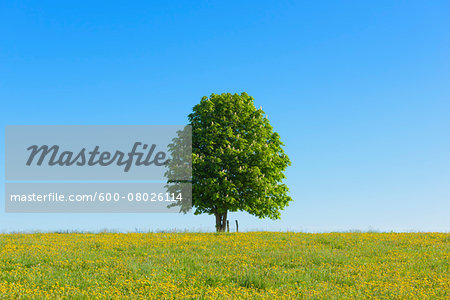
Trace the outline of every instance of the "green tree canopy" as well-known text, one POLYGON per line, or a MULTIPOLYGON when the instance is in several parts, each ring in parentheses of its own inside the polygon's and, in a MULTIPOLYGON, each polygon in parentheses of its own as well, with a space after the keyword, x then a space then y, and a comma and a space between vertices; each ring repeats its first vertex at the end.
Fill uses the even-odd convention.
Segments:
POLYGON ((193 107, 193 112, 188 116, 192 129, 192 203, 195 208, 195 214, 206 213, 216 215, 216 231, 224 231, 228 212, 244 211, 261 218, 268 217, 272 219, 280 219, 280 211, 292 200, 288 193, 288 187, 281 182, 286 176, 282 173, 290 164, 290 160, 283 150, 279 134, 274 131, 262 109, 255 109, 253 98, 245 93, 239 94, 224 93, 219 95, 213 94, 209 97, 203 97, 200 103, 193 107))

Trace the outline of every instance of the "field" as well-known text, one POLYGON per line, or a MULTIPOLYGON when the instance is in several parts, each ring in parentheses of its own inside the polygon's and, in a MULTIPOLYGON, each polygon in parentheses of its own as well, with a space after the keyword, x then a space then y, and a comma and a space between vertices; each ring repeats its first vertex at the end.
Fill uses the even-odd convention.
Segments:
POLYGON ((254 232, 250 233, 130 233, 126 234, 110 233, 91 234, 75 233, 0 234, 0 298, 89 298, 103 298, 114 299, 128 297, 136 299, 209 299, 268 298, 346 299, 365 298, 392 299, 450 299, 450 234, 438 233, 336 233, 322 234, 254 232))

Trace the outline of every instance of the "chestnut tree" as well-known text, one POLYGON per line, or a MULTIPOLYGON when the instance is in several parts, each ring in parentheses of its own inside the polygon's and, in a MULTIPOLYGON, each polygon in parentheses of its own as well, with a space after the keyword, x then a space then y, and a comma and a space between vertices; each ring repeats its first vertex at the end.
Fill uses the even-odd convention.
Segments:
POLYGON ((225 231, 227 216, 227 212, 245 211, 260 218, 280 219, 280 210, 285 208, 292 199, 288 194, 288 187, 281 181, 286 177, 283 173, 290 164, 290 160, 283 150, 279 134, 274 131, 262 109, 257 109, 254 104, 254 98, 245 93, 239 94, 223 93, 225 94, 213 94, 209 97, 203 97, 198 105, 193 107, 193 112, 188 116, 192 131, 192 204, 195 209, 194 214, 208 213, 215 216, 217 231, 225 231))

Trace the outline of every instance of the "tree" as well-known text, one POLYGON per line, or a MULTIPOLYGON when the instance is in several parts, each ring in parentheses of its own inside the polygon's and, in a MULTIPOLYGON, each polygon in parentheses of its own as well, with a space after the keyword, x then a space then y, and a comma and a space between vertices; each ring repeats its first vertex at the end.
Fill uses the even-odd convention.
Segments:
POLYGON ((192 113, 188 116, 192 130, 192 204, 195 209, 195 214, 205 213, 214 215, 216 219, 216 231, 225 231, 227 216, 227 212, 245 211, 260 218, 279 219, 281 210, 292 200, 288 194, 288 187, 281 182, 286 176, 282 173, 290 164, 290 160, 283 150, 279 135, 274 131, 263 111, 255 108, 253 98, 245 93, 239 94, 224 93, 219 95, 213 94, 209 97, 203 97, 200 103, 194 106, 192 113))

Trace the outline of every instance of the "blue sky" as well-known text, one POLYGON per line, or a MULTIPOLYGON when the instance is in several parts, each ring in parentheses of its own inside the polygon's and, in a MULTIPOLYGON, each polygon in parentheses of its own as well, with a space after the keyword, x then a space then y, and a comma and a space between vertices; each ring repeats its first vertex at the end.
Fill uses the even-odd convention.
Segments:
MULTIPOLYGON (((257 107, 262 106, 275 130, 280 133, 292 163, 285 174, 294 202, 283 212, 280 221, 260 220, 243 213, 231 213, 230 220, 239 219, 241 229, 325 231, 347 230, 450 231, 450 33, 450 4, 446 1, 240 1, 195 2, 189 1, 96 2, 86 1, 1 1, 0 6, 0 118, 2 127, 11 124, 182 124, 187 122, 187 115, 203 95, 226 92, 246 92, 253 96, 257 107)), ((82 230, 101 230, 105 228, 126 231, 168 229, 213 230, 213 216, 141 214, 7 214, 0 210, 0 231, 77 229, 82 230)), ((4 184, 0 188, 1 201, 4 208, 4 184)), ((0 140, 4 143, 4 129, 0 140)), ((0 153, 4 158, 4 144, 0 153)))

